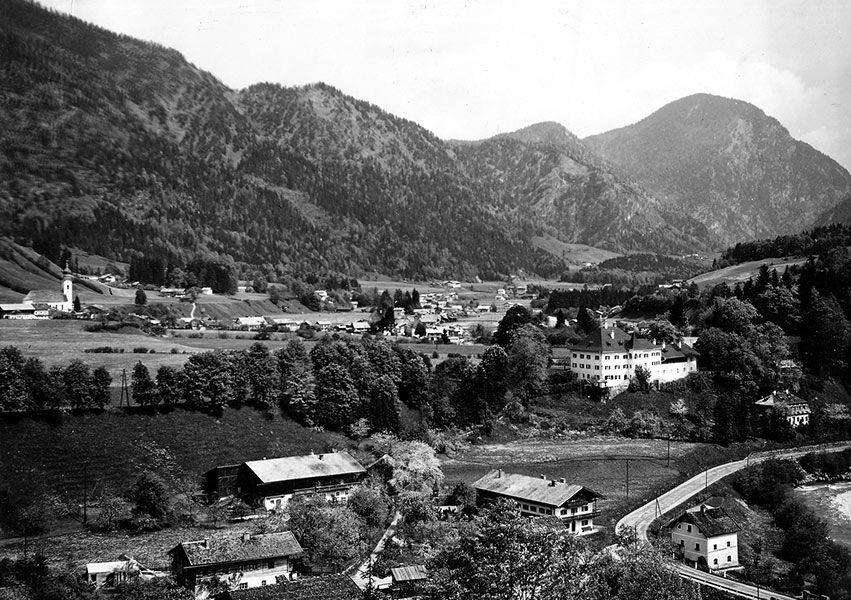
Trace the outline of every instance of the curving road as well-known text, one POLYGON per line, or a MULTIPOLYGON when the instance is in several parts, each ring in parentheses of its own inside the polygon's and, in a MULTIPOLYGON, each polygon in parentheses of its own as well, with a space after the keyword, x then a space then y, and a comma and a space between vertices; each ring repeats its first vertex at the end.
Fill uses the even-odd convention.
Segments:
MULTIPOLYGON (((724 464, 710 468, 686 481, 628 514, 617 523, 615 532, 624 526, 634 527, 640 539, 648 541, 647 531, 654 519, 684 503, 707 487, 744 468, 750 463, 760 462, 772 457, 781 458, 796 458, 813 451, 837 450, 851 447, 851 443, 836 444, 804 447, 791 450, 754 453, 749 458, 724 464)), ((678 563, 677 570, 681 576, 744 598, 751 598, 785 600, 795 600, 794 597, 739 582, 692 568, 678 563)))

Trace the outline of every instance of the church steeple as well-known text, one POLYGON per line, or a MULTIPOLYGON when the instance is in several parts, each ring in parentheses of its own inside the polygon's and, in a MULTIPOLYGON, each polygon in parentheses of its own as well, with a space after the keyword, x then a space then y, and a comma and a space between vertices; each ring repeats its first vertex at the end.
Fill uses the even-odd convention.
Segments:
POLYGON ((73 277, 71 272, 68 266, 68 262, 66 261, 65 267, 63 270, 63 295, 65 296, 66 302, 73 303, 73 277))

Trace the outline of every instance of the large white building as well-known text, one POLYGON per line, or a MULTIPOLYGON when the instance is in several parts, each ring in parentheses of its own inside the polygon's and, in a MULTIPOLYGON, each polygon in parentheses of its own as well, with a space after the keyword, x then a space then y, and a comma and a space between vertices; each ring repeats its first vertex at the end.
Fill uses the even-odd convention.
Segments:
POLYGON ((616 326, 605 325, 570 347, 570 368, 580 379, 591 382, 610 388, 625 387, 635 375, 636 368, 641 367, 648 369, 651 375, 649 381, 662 383, 680 379, 697 370, 697 352, 686 343, 668 344, 638 337, 634 334, 628 334, 616 326))

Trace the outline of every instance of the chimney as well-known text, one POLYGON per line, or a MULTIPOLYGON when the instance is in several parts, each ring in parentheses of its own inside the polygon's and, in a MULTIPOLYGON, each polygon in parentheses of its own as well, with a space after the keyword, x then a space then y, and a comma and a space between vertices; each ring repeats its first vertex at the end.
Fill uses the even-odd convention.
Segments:
POLYGON ((501 478, 502 474, 502 473, 501 469, 497 469, 496 478, 501 478))
POLYGON ((665 350, 666 348, 666 344, 665 340, 662 340, 662 350, 665 350))
POLYGON ((559 479, 559 482, 563 484, 567 483, 566 482, 566 479, 562 477, 562 478, 559 479))
POLYGON ((545 480, 546 480, 546 478, 545 474, 540 474, 540 479, 545 480))
POLYGON ((314 452, 311 448, 310 452, 310 456, 314 456, 314 452))
POLYGON ((615 334, 614 330, 613 330, 609 332, 608 337, 613 340, 615 339, 615 334))

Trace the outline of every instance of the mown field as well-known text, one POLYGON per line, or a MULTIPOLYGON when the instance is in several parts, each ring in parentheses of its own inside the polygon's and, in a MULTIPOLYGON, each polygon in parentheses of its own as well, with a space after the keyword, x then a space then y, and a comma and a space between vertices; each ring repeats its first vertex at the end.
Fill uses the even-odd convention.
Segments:
POLYGON ((87 467, 90 484, 100 488, 105 485, 116 491, 124 491, 133 480, 140 464, 145 464, 150 458, 144 446, 151 444, 170 451, 187 474, 196 477, 215 465, 239 463, 248 460, 304 454, 348 447, 349 441, 341 435, 306 428, 277 414, 271 419, 250 407, 239 410, 227 409, 220 419, 200 413, 181 410, 155 415, 115 412, 81 415, 66 415, 59 424, 27 418, 6 417, 0 421, 0 470, 3 478, 27 478, 42 483, 48 490, 82 500, 84 471, 87 467))
POLYGON ((766 264, 777 270, 781 275, 786 266, 803 264, 808 259, 802 258, 768 258, 757 261, 751 261, 698 275, 689 280, 689 283, 695 283, 702 288, 709 287, 725 282, 732 287, 737 283, 744 283, 750 277, 756 278, 761 265, 766 264))

